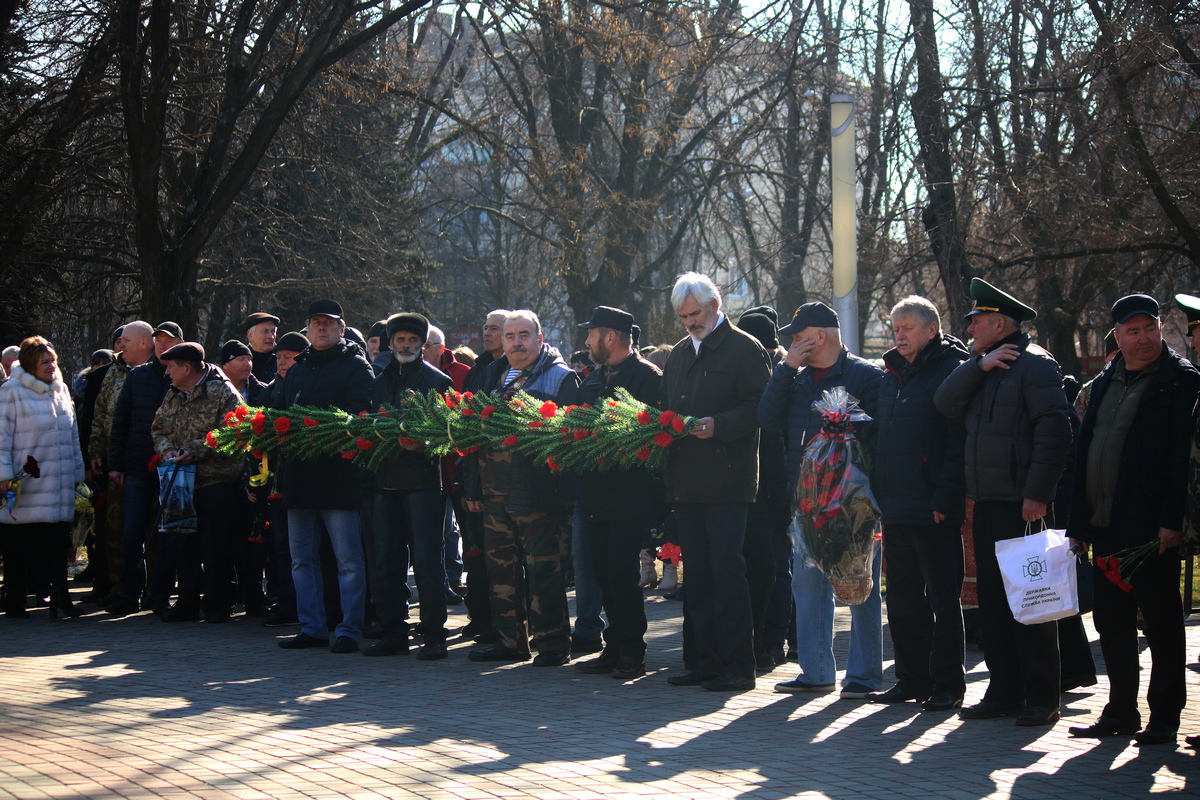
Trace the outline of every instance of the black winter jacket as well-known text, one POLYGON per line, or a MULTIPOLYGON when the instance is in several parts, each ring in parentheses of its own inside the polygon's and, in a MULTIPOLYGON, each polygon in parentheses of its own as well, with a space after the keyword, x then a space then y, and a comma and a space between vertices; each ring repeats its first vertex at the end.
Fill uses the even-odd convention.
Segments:
MULTIPOLYGON (((422 360, 402 365, 393 358, 390 364, 384 368, 373 383, 371 400, 373 409, 377 409, 386 404, 396 406, 410 391, 425 396, 429 391, 446 392, 453 384, 448 376, 422 360)), ((438 461, 419 452, 404 450, 397 458, 384 462, 375 474, 374 485, 376 491, 416 491, 441 489, 441 471, 438 461)))
MULTIPOLYGON (((820 399, 824 391, 843 385, 849 394, 858 400, 863 411, 874 419, 877 412, 877 402, 883 371, 872 363, 850 353, 843 347, 838 360, 818 387, 813 387, 812 372, 808 367, 795 370, 782 362, 774 369, 758 407, 757 418, 762 428, 783 431, 787 445, 787 487, 790 499, 794 494, 806 445, 821 429, 821 415, 812 409, 813 403, 820 399)), ((866 430, 855 432, 867 455, 872 451, 874 442, 874 425, 867 425, 866 430)))
POLYGON ((688 336, 676 344, 669 356, 663 375, 663 396, 665 407, 682 415, 714 418, 715 435, 707 440, 685 435, 670 446, 664 478, 668 502, 696 503, 753 503, 757 496, 759 431, 755 411, 770 374, 770 361, 766 352, 755 338, 735 327, 726 318, 702 341, 699 354, 688 336))
MULTIPOLYGON (((584 514, 587 518, 599 520, 655 520, 663 510, 663 489, 660 479, 647 469, 636 467, 625 470, 588 473, 580 476, 580 497, 584 514)), ((617 387, 623 387, 635 398, 654 407, 660 407, 662 372, 635 352, 621 364, 613 381, 608 384, 605 367, 599 367, 584 380, 579 391, 579 403, 594 406, 613 396, 617 387)))
POLYGON ((1025 498, 1048 504, 1053 498, 1073 440, 1060 369, 1050 353, 1032 342, 1027 334, 1017 333, 995 344, 989 351, 1007 343, 1016 344, 1022 354, 1005 369, 997 367, 986 373, 979 366, 979 356, 968 359, 955 369, 936 392, 934 400, 939 411, 948 418, 966 423, 964 462, 967 495, 977 501, 1021 502, 1025 498))
POLYGON ((951 421, 936 410, 933 398, 935 392, 948 375, 970 356, 966 348, 957 338, 942 334, 925 345, 911 364, 894 349, 884 354, 886 369, 879 391, 875 429, 875 465, 871 484, 885 524, 913 524, 932 525, 934 510, 946 515, 945 525, 960 526, 965 519, 965 495, 963 462, 965 431, 961 421, 951 421))
POLYGON ((131 370, 123 385, 116 405, 110 437, 108 467, 110 471, 125 472, 144 472, 148 470, 150 461, 155 453, 151 432, 151 425, 171 383, 170 378, 166 376, 164 365, 153 356, 149 361, 131 370))
MULTIPOLYGON (((282 409, 298 406, 340 409, 354 415, 370 409, 373 374, 362 349, 344 339, 322 352, 310 347, 299 355, 281 385, 277 385, 271 397, 273 406, 282 409)), ((361 492, 359 469, 338 454, 307 461, 284 462, 277 467, 278 486, 283 495, 283 505, 288 508, 359 509, 361 492)))
POLYGON ((1069 536, 1093 543, 1098 555, 1106 555, 1156 539, 1159 528, 1182 532, 1187 501, 1188 463, 1196 404, 1200 391, 1200 372, 1163 342, 1158 370, 1142 377, 1151 381, 1141 395, 1134 420, 1127 434, 1121 456, 1109 527, 1101 532, 1089 526, 1090 512, 1086 500, 1088 450, 1095 434, 1096 415, 1105 391, 1123 391, 1123 385, 1112 378, 1124 368, 1124 360, 1120 355, 1109 364, 1095 381, 1079 435, 1070 519, 1067 528, 1069 536))

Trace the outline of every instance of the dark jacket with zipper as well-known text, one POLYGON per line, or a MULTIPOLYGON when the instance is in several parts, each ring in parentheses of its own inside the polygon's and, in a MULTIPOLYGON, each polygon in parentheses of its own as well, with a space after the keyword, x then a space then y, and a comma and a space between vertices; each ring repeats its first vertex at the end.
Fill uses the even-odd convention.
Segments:
MULTIPOLYGON (((663 510, 662 494, 663 490, 660 479, 649 470, 641 467, 634 467, 629 469, 588 473, 580 476, 580 497, 584 514, 587 518, 599 520, 635 520, 654 521, 663 510)), ((636 399, 653 407, 660 407, 662 374, 659 369, 635 352, 622 362, 614 375, 605 367, 599 367, 584 380, 579 391, 579 403, 595 406, 614 396, 616 388, 623 387, 636 399)))
POLYGON ((116 404, 109 443, 108 470, 120 472, 145 472, 149 470, 149 463, 155 452, 151 431, 155 416, 171 384, 170 378, 166 376, 165 366, 153 356, 149 361, 131 370, 125 380, 116 404))
POLYGON ((1160 528, 1182 531, 1187 497, 1188 461, 1197 399, 1200 394, 1200 372, 1163 342, 1156 370, 1139 375, 1136 379, 1149 381, 1138 396, 1138 404, 1121 452, 1108 527, 1099 529, 1089 526, 1092 512, 1087 503, 1088 451, 1096 436, 1104 432, 1096 430, 1097 415, 1106 392, 1124 392, 1128 389, 1115 377, 1126 368, 1122 356, 1115 357, 1096 380, 1079 435, 1071 511, 1067 530, 1070 537, 1094 543, 1098 555, 1106 555, 1156 539, 1160 528))
POLYGON ((703 339, 698 354, 689 335, 677 343, 669 356, 663 374, 663 400, 666 408, 684 416, 713 417, 715 436, 703 440, 689 434, 670 444, 664 478, 667 500, 671 502, 728 504, 754 502, 757 496, 759 432, 755 412, 770 374, 770 361, 766 352, 755 338, 735 327, 727 317, 703 339))
POLYGON ((935 510, 946 515, 945 525, 960 526, 965 519, 964 452, 965 430, 961 422, 949 420, 936 409, 933 398, 937 389, 955 368, 970 356, 966 348, 957 338, 942 333, 925 345, 910 364, 895 348, 883 355, 886 369, 879 392, 875 430, 875 465, 871 484, 885 524, 909 524, 932 525, 935 510))
MULTIPOLYGON (((452 382, 449 376, 420 359, 408 364, 401 364, 393 357, 391 363, 381 371, 372 386, 371 407, 376 410, 385 404, 395 406, 411 391, 425 396, 429 391, 444 392, 451 388, 452 382)), ((398 457, 384 462, 375 474, 374 487, 376 491, 406 491, 441 490, 441 473, 438 461, 419 452, 403 450, 398 457)))
MULTIPOLYGON (((325 350, 307 349, 301 353, 271 397, 274 407, 286 410, 294 406, 341 409, 351 415, 370 410, 373 373, 364 353, 359 346, 344 339, 325 350)), ((277 467, 279 489, 283 495, 283 505, 288 508, 331 509, 356 510, 360 508, 361 486, 360 469, 339 455, 335 454, 306 461, 285 461, 277 467)))
POLYGON ((967 496, 978 501, 1022 502, 1024 498, 1048 504, 1053 498, 1073 440, 1060 369, 1050 353, 1032 342, 1028 335, 1018 332, 995 344, 988 352, 1008 343, 1017 345, 1020 355, 1008 364, 1009 370, 998 366, 987 373, 979 367, 980 355, 968 359, 954 370, 934 395, 935 404, 944 417, 965 423, 964 470, 967 496))
MULTIPOLYGON (((829 389, 842 385, 851 396, 858 400, 861 409, 873 419, 877 411, 877 402, 883 371, 872 363, 850 353, 843 347, 838 359, 819 386, 814 386, 812 369, 807 367, 796 370, 782 362, 775 367, 758 407, 757 418, 762 427, 783 432, 787 445, 786 469, 789 498, 794 496, 805 447, 821 429, 821 416, 811 407, 829 389)), ((869 424, 854 433, 864 449, 864 456, 869 455, 873 448, 874 426, 869 424)))

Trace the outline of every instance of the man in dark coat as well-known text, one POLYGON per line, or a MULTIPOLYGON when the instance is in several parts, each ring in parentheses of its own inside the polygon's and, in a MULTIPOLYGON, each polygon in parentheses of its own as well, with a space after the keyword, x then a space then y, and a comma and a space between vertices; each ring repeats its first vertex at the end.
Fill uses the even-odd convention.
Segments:
MULTIPOLYGON (((637 468, 588 474, 580 479, 580 501, 587 542, 592 550, 590 562, 601 590, 608 626, 603 630, 604 647, 599 657, 574 665, 581 673, 606 674, 625 681, 645 675, 645 635, 647 624, 639 581, 638 554, 648 531, 654 526, 662 488, 655 476, 644 468, 637 468)), ((661 401, 661 372, 632 349, 633 316, 620 309, 599 305, 580 327, 588 330, 586 344, 593 362, 599 366, 585 379, 580 389, 580 402, 595 406, 614 396, 616 388, 624 388, 636 399, 653 406, 661 401)))
MULTIPOLYGON (((867 414, 873 418, 883 370, 849 352, 841 343, 839 318, 834 310, 821 302, 810 302, 797 309, 790 323, 779 330, 780 336, 791 337, 787 355, 774 369, 756 413, 762 428, 784 432, 788 446, 786 457, 787 487, 794 495, 806 446, 821 430, 821 417, 812 406, 827 390, 842 386, 867 414)), ((810 557, 799 534, 799 521, 792 517, 796 532, 792 585, 796 611, 797 650, 801 676, 775 685, 775 691, 783 693, 826 693, 835 690, 837 670, 833 649, 834 597, 831 583, 810 557)), ((841 698, 861 699, 882 688, 882 603, 879 586, 881 555, 877 546, 872 552, 872 589, 866 601, 851 606, 851 639, 841 698)), ((871 451, 873 428, 854 431, 864 450, 871 451)))
POLYGON ((1020 322, 1033 319, 1037 312, 1010 295, 977 278, 971 282, 972 308, 968 327, 975 355, 955 369, 934 395, 935 407, 947 418, 965 423, 964 471, 967 495, 974 500, 973 538, 977 567, 977 586, 984 655, 991 676, 983 701, 960 711, 963 719, 983 719, 1014 715, 1019 726, 1051 725, 1059 719, 1060 665, 1056 622, 1022 625, 1012 617, 995 553, 995 542, 1024 535, 1032 523, 1042 525, 1068 457, 1072 436, 1061 372, 1053 357, 1021 331, 1020 322))
POLYGON ((151 425, 171 383, 159 356, 183 340, 181 327, 175 322, 165 322, 156 327, 153 334, 154 351, 149 360, 129 372, 116 403, 109 442, 109 481, 124 488, 122 535, 122 577, 118 587, 119 599, 105 608, 107 613, 119 616, 139 612, 143 595, 149 589, 149 604, 156 614, 167 613, 175 581, 175 554, 169 546, 163 549, 148 588, 147 583, 146 546, 157 516, 159 487, 157 470, 150 465, 155 453, 151 433, 151 425))
POLYGON ((903 299, 890 311, 895 347, 884 354, 885 372, 877 406, 875 446, 876 459, 871 483, 882 514, 884 554, 888 567, 887 613, 895 655, 896 686, 871 698, 876 703, 921 702, 926 711, 947 711, 961 706, 965 690, 965 633, 960 599, 964 575, 964 558, 961 528, 965 515, 963 456, 965 431, 961 423, 949 420, 937 411, 932 397, 940 384, 970 355, 962 343, 941 331, 939 311, 928 299, 913 296, 903 299))
POLYGON ((770 372, 768 356, 757 340, 734 326, 722 311, 718 289, 708 277, 692 272, 676 279, 670 300, 689 334, 672 349, 663 376, 664 406, 680 415, 698 417, 696 428, 670 446, 665 476, 667 502, 672 502, 687 564, 686 608, 694 631, 696 660, 687 673, 667 678, 675 686, 701 686, 708 691, 745 691, 755 687, 752 608, 742 550, 749 510, 757 495, 759 428, 754 414, 770 372))
MULTIPOLYGON (((303 628, 298 635, 278 642, 280 647, 291 649, 329 646, 334 653, 356 653, 364 622, 366 578, 359 513, 361 492, 358 468, 337 454, 308 461, 285 462, 278 467, 278 482, 288 514, 288 529, 298 616, 303 628), (338 566, 338 582, 343 619, 336 626, 334 644, 329 644, 319 549, 322 522, 330 538, 338 566)), ((277 408, 286 409, 296 405, 320 408, 338 408, 353 415, 369 409, 373 374, 361 347, 343 339, 345 328, 341 306, 335 300, 316 300, 309 306, 307 336, 312 345, 297 357, 272 401, 277 408)))
MULTIPOLYGON (((438 461, 424 456, 425 443, 401 439, 401 456, 382 465, 376 474, 374 484, 374 562, 372 598, 378 610, 384 638, 363 651, 366 656, 381 656, 407 653, 409 637, 408 606, 411 595, 407 579, 410 562, 415 572, 420 599, 421 630, 425 641, 416 656, 423 661, 446 658, 447 618, 443 532, 445 506, 441 492, 441 475, 438 461)), ((423 396, 432 391, 444 393, 453 386, 450 378, 422 359, 422 347, 429 331, 428 319, 417 313, 399 313, 387 318, 386 337, 394 360, 376 377, 372 392, 372 408, 398 404, 411 391, 423 396)))
MULTIPOLYGON (((563 478, 545 464, 522 453, 484 448, 476 453, 480 479, 467 488, 464 498, 482 504, 484 515, 484 553, 491 590, 491 622, 500 637, 496 644, 471 651, 468 657, 474 661, 512 661, 529 659, 531 646, 539 651, 534 666, 563 666, 570 659, 570 629, 563 562, 567 551, 562 519, 565 511, 563 478)), ((555 349, 544 343, 539 319, 531 310, 511 311, 504 324, 504 358, 488 366, 485 389, 508 398, 522 391, 541 401, 553 401, 560 406, 575 404, 578 397, 578 379, 555 349)))
POLYGON ((1187 497, 1187 470, 1194 411, 1200 390, 1200 373, 1162 341, 1159 303, 1150 296, 1137 294, 1119 299, 1111 309, 1120 353, 1097 378, 1080 432, 1069 536, 1092 544, 1098 560, 1154 543, 1158 546, 1131 572, 1121 576, 1133 589, 1126 593, 1100 571, 1095 579, 1093 616, 1110 681, 1109 700, 1095 724, 1071 728, 1072 735, 1084 737, 1131 736, 1141 745, 1174 743, 1186 698, 1184 617, 1179 589, 1181 541, 1187 497), (1145 619, 1143 631, 1153 656, 1147 695, 1151 720, 1141 732, 1138 704, 1139 662, 1137 612, 1145 619))
POLYGON ((252 376, 261 384, 267 384, 275 379, 277 371, 277 361, 275 353, 277 332, 280 321, 278 317, 264 312, 256 312, 249 315, 241 326, 245 333, 252 357, 252 376))

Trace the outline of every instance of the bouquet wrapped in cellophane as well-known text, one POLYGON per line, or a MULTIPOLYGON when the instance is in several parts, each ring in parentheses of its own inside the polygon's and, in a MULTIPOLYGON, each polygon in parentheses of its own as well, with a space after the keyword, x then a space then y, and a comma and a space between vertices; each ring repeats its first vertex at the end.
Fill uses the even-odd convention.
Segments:
POLYGON ((806 447, 800 469, 795 495, 803 543, 811 559, 829 580, 838 599, 849 604, 859 604, 866 600, 872 589, 872 564, 879 511, 865 471, 861 444, 856 437, 855 428, 871 421, 844 387, 833 387, 812 405, 821 414, 822 428, 806 447))

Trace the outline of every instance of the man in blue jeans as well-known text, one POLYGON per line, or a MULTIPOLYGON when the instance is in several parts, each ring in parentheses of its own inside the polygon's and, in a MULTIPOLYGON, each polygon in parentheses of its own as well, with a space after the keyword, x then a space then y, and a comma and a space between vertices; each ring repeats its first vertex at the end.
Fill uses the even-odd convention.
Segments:
MULTIPOLYGON (((298 635, 278 642, 285 649, 327 647, 334 653, 356 653, 364 622, 366 590, 366 573, 363 553, 358 469, 337 454, 308 461, 282 463, 277 476, 288 516, 288 528, 298 617, 303 627, 298 635), (334 644, 329 645, 320 557, 321 525, 328 532, 337 563, 342 620, 336 625, 334 644)), ((295 405, 320 408, 338 408, 353 415, 369 409, 373 373, 362 348, 344 339, 345 326, 340 304, 332 300, 316 300, 309 307, 307 336, 312 345, 298 356, 271 402, 283 410, 295 405)))
MULTIPOLYGON (((820 302, 802 304, 789 324, 779 329, 781 340, 792 337, 786 357, 775 368, 758 407, 758 421, 764 429, 785 430, 788 446, 786 466, 789 490, 795 488, 805 447, 820 430, 820 415, 811 406, 825 391, 842 385, 868 415, 874 417, 883 370, 848 352, 841 342, 837 312, 820 302)), ((797 679, 776 685, 775 691, 785 693, 829 693, 836 687, 836 665, 832 647, 834 600, 831 584, 809 557, 796 530, 792 581, 797 623, 797 645, 801 675, 797 679)), ((882 554, 876 545, 872 566, 873 588, 865 602, 851 606, 852 630, 847 670, 841 693, 842 698, 862 699, 882 688, 882 606, 879 585, 882 554)), ((871 448, 871 430, 855 431, 865 448, 871 448)))

